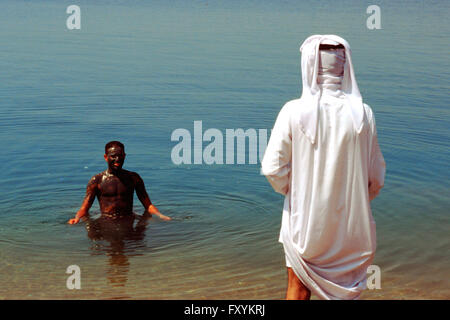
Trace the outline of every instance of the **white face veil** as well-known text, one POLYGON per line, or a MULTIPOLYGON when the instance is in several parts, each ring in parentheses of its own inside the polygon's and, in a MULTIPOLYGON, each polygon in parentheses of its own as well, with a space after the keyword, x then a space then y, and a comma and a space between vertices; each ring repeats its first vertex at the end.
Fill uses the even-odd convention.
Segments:
POLYGON ((300 110, 300 127, 303 132, 314 145, 316 140, 318 121, 319 103, 324 88, 323 83, 328 84, 333 84, 333 79, 329 77, 323 79, 323 72, 327 72, 329 75, 334 74, 338 77, 335 84, 339 81, 339 89, 346 101, 346 105, 351 113, 356 132, 360 133, 363 126, 364 116, 364 110, 362 98, 357 84, 351 59, 351 50, 349 45, 346 40, 335 35, 314 35, 307 38, 299 49, 302 54, 301 59, 302 78, 303 88, 301 99, 302 106, 300 110), (341 44, 345 48, 343 52, 319 51, 320 44, 338 45, 341 44))
POLYGON ((335 97, 339 97, 343 96, 341 89, 345 65, 345 49, 341 48, 336 49, 319 49, 319 67, 317 79, 317 82, 322 90, 321 98, 326 95, 330 95, 335 97))

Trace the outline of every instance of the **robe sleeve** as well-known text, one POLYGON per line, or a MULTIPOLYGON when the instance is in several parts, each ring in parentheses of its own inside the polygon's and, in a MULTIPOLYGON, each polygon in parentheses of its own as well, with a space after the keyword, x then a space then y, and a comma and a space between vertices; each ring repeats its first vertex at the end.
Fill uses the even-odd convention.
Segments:
POLYGON ((378 195, 380 190, 384 185, 386 166, 383 156, 380 149, 377 137, 377 133, 374 115, 372 113, 371 126, 372 136, 370 157, 369 172, 369 197, 371 201, 378 195))
POLYGON ((289 109, 288 111, 287 104, 281 109, 271 133, 270 139, 264 155, 261 167, 261 174, 265 175, 275 191, 284 195, 288 194, 289 188, 289 181, 291 166, 292 140, 289 109))

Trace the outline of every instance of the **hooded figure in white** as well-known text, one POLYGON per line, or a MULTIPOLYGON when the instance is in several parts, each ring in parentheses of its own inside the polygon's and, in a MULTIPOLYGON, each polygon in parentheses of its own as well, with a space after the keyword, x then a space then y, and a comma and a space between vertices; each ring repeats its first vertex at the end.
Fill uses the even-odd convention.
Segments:
POLYGON ((268 179, 275 191, 285 195, 282 221, 279 241, 283 243, 287 265, 310 291, 323 299, 357 299, 366 286, 367 268, 373 260, 376 248, 376 227, 371 211, 370 202, 384 185, 385 163, 378 144, 374 115, 370 107, 363 103, 356 81, 352 64, 350 46, 344 39, 333 35, 315 35, 306 39, 300 49, 302 53, 301 61, 303 90, 301 98, 287 102, 278 114, 262 163, 262 172, 268 179), (327 45, 327 50, 318 50, 321 45, 327 45))

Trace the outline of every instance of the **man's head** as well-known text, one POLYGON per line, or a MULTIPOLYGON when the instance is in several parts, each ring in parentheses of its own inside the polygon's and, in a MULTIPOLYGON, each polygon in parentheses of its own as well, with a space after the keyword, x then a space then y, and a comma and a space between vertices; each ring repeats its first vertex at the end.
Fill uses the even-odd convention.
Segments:
POLYGON ((109 170, 114 172, 122 169, 126 154, 125 153, 125 148, 123 144, 121 142, 117 141, 109 141, 105 146, 105 151, 104 158, 108 165, 109 170))
POLYGON ((319 50, 330 50, 345 49, 345 47, 341 44, 320 44, 319 46, 319 50))
POLYGON ((319 49, 319 65, 318 76, 319 76, 317 80, 320 85, 322 80, 321 76, 326 75, 334 77, 342 77, 344 73, 345 59, 345 47, 341 44, 336 45, 326 44, 320 44, 319 49))
POLYGON ((302 81, 302 94, 301 99, 303 107, 299 109, 300 117, 300 127, 313 145, 316 141, 319 110, 319 104, 322 92, 321 87, 326 82, 320 80, 326 80, 323 74, 327 72, 331 72, 338 77, 328 76, 331 81, 337 80, 341 92, 345 94, 345 102, 350 108, 356 132, 360 133, 364 123, 364 109, 362 97, 358 87, 351 58, 351 48, 346 40, 336 35, 312 35, 306 39, 300 47, 301 57, 302 81), (323 46, 321 50, 321 45, 326 45, 339 46, 335 49, 331 49, 332 47, 323 46), (342 45, 344 49, 338 47, 342 45), (337 53, 342 50, 342 54, 337 53))

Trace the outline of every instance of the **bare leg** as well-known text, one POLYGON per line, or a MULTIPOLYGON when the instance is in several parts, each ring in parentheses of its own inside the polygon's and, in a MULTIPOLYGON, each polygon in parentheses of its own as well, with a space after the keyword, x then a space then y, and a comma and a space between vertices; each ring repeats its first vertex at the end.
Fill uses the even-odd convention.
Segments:
POLYGON ((292 269, 292 268, 287 267, 288 279, 288 284, 286 294, 286 300, 309 300, 311 295, 311 293, 309 289, 304 285, 296 275, 292 269))

